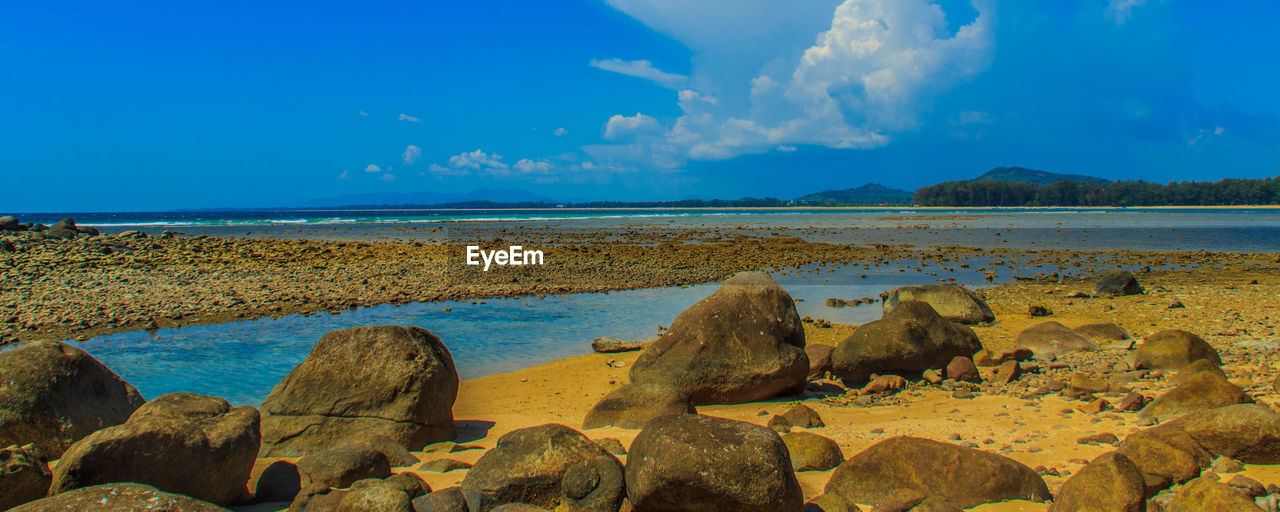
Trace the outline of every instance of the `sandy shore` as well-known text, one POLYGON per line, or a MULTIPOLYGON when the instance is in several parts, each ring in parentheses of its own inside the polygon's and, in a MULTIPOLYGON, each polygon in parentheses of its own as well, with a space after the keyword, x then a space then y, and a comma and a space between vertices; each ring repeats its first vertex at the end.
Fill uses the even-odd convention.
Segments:
MULTIPOLYGON (((1028 383, 1050 380, 1067 381, 1075 371, 1103 375, 1129 351, 1115 347, 1097 353, 1072 356, 1041 366, 1010 387, 987 386, 970 399, 953 398, 950 392, 919 382, 898 393, 863 405, 834 394, 814 392, 759 403, 699 407, 699 413, 765 425, 771 416, 801 402, 817 411, 828 425, 810 431, 837 441, 847 458, 881 440, 900 435, 912 435, 994 451, 1039 469, 1053 492, 1089 460, 1115 448, 1111 445, 1080 445, 1080 437, 1107 432, 1121 438, 1146 426, 1133 412, 1106 411, 1093 414, 1081 411, 1084 402, 1053 394, 1032 399, 1018 396, 1028 383)), ((1267 268, 1225 273, 1214 270, 1157 272, 1142 277, 1151 293, 1128 297, 1085 299, 1067 297, 1071 292, 1086 289, 1082 284, 1017 283, 984 289, 984 294, 998 318, 995 324, 975 328, 987 349, 1010 347, 1015 334, 1028 324, 1053 319, 1069 326, 1101 321, 1117 322, 1138 337, 1166 328, 1180 328, 1203 334, 1223 355, 1225 373, 1262 404, 1280 405, 1270 382, 1280 373, 1273 348, 1261 352, 1243 341, 1276 341, 1272 318, 1280 304, 1280 270, 1267 268), (1048 318, 1032 318, 1027 315, 1027 304, 1043 305, 1055 313, 1048 318), (1185 303, 1186 309, 1168 309, 1171 299, 1185 303)), ((492 449, 500 436, 515 429, 553 422, 579 428, 592 405, 627 380, 628 369, 640 352, 616 354, 595 354, 565 359, 519 371, 463 381, 454 410, 462 443, 492 449)), ((837 344, 855 327, 837 324, 827 328, 806 325, 807 343, 837 344)), ((450 453, 435 444, 414 455, 425 462, 445 457, 473 464, 485 451, 480 449, 450 453)), ((810 471, 797 473, 807 499, 819 495, 832 471, 810 471)), ((1131 389, 1153 398, 1171 387, 1164 376, 1145 376, 1129 384, 1131 389)), ((465 469, 445 473, 415 472, 436 489, 457 485, 467 473, 465 469)), ((628 447, 639 431, 609 427, 583 431, 592 439, 615 438, 628 447)), ((978 507, 978 511, 1044 511, 1048 505, 1025 502, 1009 502, 978 507)), ((1265 483, 1280 480, 1278 467, 1249 465, 1244 474, 1265 483)), ((990 377, 994 368, 983 368, 984 377, 990 377)), ((1120 396, 1100 395, 1115 403, 1120 396)))

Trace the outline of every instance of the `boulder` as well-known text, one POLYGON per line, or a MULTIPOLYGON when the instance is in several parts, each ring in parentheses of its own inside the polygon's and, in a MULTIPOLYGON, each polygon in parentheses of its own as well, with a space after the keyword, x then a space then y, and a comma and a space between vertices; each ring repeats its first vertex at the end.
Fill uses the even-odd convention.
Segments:
POLYGON ((321 451, 357 436, 380 436, 388 438, 410 450, 418 450, 428 443, 452 439, 455 433, 452 410, 459 383, 451 355, 442 342, 427 330, 415 327, 380 326, 345 329, 326 333, 317 343, 305 360, 291 371, 263 402, 263 456, 301 456, 321 451))
POLYGON ((125 423, 98 431, 78 441, 67 450, 54 468, 50 494, 56 494, 79 488, 114 482, 134 482, 153 486, 163 491, 181 494, 217 504, 229 504, 242 497, 260 445, 258 411, 249 406, 231 407, 224 399, 188 393, 169 393, 140 406, 125 423))
POLYGON ((1163 330, 1144 338, 1142 344, 1138 346, 1134 356, 1138 368, 1178 370, 1197 361, 1204 360, 1216 365, 1221 365, 1221 360, 1217 351, 1200 337, 1190 332, 1179 330, 1163 330))
POLYGON ((1050 357, 1061 353, 1083 351, 1094 351, 1099 350, 1099 344, 1056 321, 1048 321, 1029 326, 1021 331, 1016 338, 1015 343, 1017 347, 1030 349, 1039 357, 1050 357))
POLYGON ((76 230, 77 228, 75 221, 71 218, 63 218, 58 221, 51 226, 51 229, 55 228, 62 229, 76 230))
POLYGON ((810 364, 805 353, 805 334, 791 296, 764 272, 742 272, 724 282, 716 292, 682 312, 663 336, 648 346, 629 371, 632 383, 673 386, 687 394, 695 405, 744 403, 803 391, 810 364))
POLYGON ((302 484, 300 473, 295 463, 281 460, 272 463, 260 474, 255 487, 254 497, 256 501, 265 502, 291 502, 300 493, 302 484))
POLYGON ((412 466, 419 463, 419 459, 406 449, 403 445, 396 441, 387 437, 379 435, 370 435, 366 436, 359 436, 352 439, 346 444, 358 444, 368 446, 382 453, 386 456, 391 467, 405 467, 412 466))
POLYGON ((1125 456, 1117 452, 1110 452, 1096 458, 1065 482, 1057 494, 1048 512, 1083 512, 1087 511, 1110 512, 1145 512, 1145 486, 1142 474, 1134 463, 1125 456))
POLYGON ((1254 500, 1237 490, 1229 486, 1210 478, 1198 478, 1184 485, 1164 509, 1168 512, 1203 512, 1207 511, 1222 512, 1263 512, 1263 509, 1255 504, 1254 500))
POLYGON ((469 512, 465 498, 460 487, 449 487, 417 497, 412 502, 415 512, 469 512))
POLYGON ((593 429, 608 426, 629 429, 641 429, 649 420, 661 416, 679 414, 696 414, 696 410, 685 393, 674 387, 655 384, 627 384, 612 391, 593 407, 586 415, 583 425, 583 429, 593 429))
POLYGON ((410 498, 405 492, 382 486, 369 486, 365 487, 353 488, 343 494, 337 506, 339 512, 414 512, 410 498))
POLYGON ((228 512, 225 508, 203 501, 183 495, 164 492, 150 486, 134 483, 112 483, 77 489, 28 503, 9 510, 8 512, 39 512, 62 511, 93 512, 134 512, 144 510, 150 512, 228 512))
POLYGON ((837 443, 828 438, 807 432, 793 432, 782 435, 781 437, 788 450, 794 471, 825 471, 833 468, 844 462, 844 456, 837 443))
POLYGON ((697 415, 659 417, 647 424, 631 445, 626 468, 626 486, 629 500, 636 510, 678 512, 686 511, 729 510, 749 512, 799 511, 804 503, 803 494, 794 473, 786 445, 773 430, 743 422, 697 415))
POLYGON ((569 467, 561 483, 560 508, 567 512, 618 512, 625 497, 625 475, 623 466, 614 458, 597 457, 583 460, 569 467))
POLYGON ((300 475, 302 488, 321 487, 346 488, 356 481, 368 478, 385 478, 391 474, 389 461, 383 453, 369 446, 360 444, 350 444, 336 447, 300 458, 296 463, 300 475))
MULTIPOLYGON (((560 504, 563 492, 562 484, 569 469, 580 462, 604 459, 600 464, 620 466, 616 458, 578 431, 559 424, 548 424, 512 431, 498 439, 496 447, 485 453, 468 472, 461 484, 470 512, 487 512, 504 503, 522 502, 553 509, 560 504)), ((610 489, 597 489, 593 492, 608 494, 610 489)))
POLYGON ((629 341, 622 340, 610 337, 596 337, 592 343, 592 348, 594 352, 601 353, 617 353, 635 351, 643 349, 649 342, 629 341))
POLYGON ((1003 363, 998 367, 993 378, 993 382, 1000 384, 1008 384, 1018 379, 1022 374, 1022 370, 1020 364, 1015 360, 1011 360, 1003 363))
POLYGON ((823 344, 807 344, 805 350, 810 366, 807 379, 811 381, 822 378, 825 374, 831 371, 831 358, 835 347, 823 344))
POLYGON ((1120 270, 1104 273, 1095 284, 1093 296, 1120 296, 1141 294, 1144 291, 1132 273, 1126 270, 1120 270))
POLYGON ((83 350, 58 342, 36 341, 0 353, 0 446, 33 443, 47 457, 59 458, 72 443, 98 430, 123 423, 144 401, 134 388, 83 350))
POLYGON ((1108 322, 1098 322, 1085 324, 1072 328, 1075 332, 1100 344, 1120 342, 1132 339, 1132 335, 1122 327, 1114 323, 1108 322))
POLYGON ((826 427, 825 423, 817 412, 803 403, 797 403, 781 415, 775 417, 775 419, 780 418, 788 427, 815 428, 826 427))
POLYGON ((970 358, 962 356, 955 356, 947 365, 944 373, 946 378, 958 381, 963 381, 975 383, 982 383, 982 378, 976 366, 970 358))
POLYGON ((942 367, 958 356, 968 357, 982 348, 976 334, 969 328, 943 319, 926 303, 913 301, 900 303, 882 318, 862 325, 838 345, 832 356, 833 373, 839 375, 847 386, 859 386, 868 381, 872 374, 895 374, 917 376, 927 369, 942 367))
POLYGON ((21 447, 14 445, 0 450, 0 491, 0 510, 7 510, 18 505, 46 497, 51 481, 51 474, 48 468, 48 462, 35 445, 29 444, 21 447))
POLYGON ((953 284, 933 284, 929 285, 905 286, 892 289, 883 303, 883 313, 887 314, 904 302, 916 301, 927 303, 940 315, 949 321, 967 324, 976 324, 993 321, 995 317, 992 311, 985 301, 974 292, 962 286, 953 284))
POLYGON ((16 217, 8 215, 0 216, 0 230, 7 231, 18 231, 20 228, 19 221, 16 217))
POLYGON ((840 496, 832 494, 825 494, 817 497, 805 504, 802 512, 861 512, 861 509, 855 504, 849 502, 840 496))
POLYGON ((1202 371, 1186 376, 1179 376, 1180 383, 1173 389, 1158 397, 1139 412, 1140 417, 1167 421, 1192 412, 1238 404, 1252 403, 1253 399, 1240 388, 1227 380, 1222 374, 1210 371, 1202 371))
POLYGON ((1184 432, 1210 453, 1219 456, 1227 457, 1250 464, 1280 464, 1280 415, 1264 405, 1250 404, 1241 404, 1195 412, 1158 427, 1162 429, 1175 429, 1184 432))
POLYGON ((1127 437, 1122 443, 1118 452, 1133 462, 1143 476, 1147 496, 1152 496, 1171 485, 1185 482, 1198 476, 1211 462, 1212 456, 1187 434, 1181 431, 1161 427, 1137 432, 1127 437))
POLYGON ((823 492, 838 494, 854 503, 879 504, 899 489, 913 489, 929 495, 935 495, 960 508, 970 508, 981 504, 1012 500, 1044 501, 1052 499, 1046 484, 1034 470, 1016 461, 999 455, 921 438, 909 437, 896 437, 875 444, 842 464, 834 471, 823 492))

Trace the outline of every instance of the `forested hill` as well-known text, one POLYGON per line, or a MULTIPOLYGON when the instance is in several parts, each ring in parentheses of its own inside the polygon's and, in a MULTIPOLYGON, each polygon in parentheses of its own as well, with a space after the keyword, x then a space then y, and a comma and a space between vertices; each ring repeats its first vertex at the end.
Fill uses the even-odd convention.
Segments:
POLYGON ((1225 179, 1214 182, 1177 182, 1161 184, 1142 181, 1088 182, 1064 180, 1046 184, 1039 184, 1022 181, 1000 181, 987 179, 946 182, 917 189, 914 196, 915 203, 920 206, 993 206, 1016 207, 1039 206, 1208 206, 1231 205, 1269 205, 1280 204, 1280 177, 1259 179, 1225 179))

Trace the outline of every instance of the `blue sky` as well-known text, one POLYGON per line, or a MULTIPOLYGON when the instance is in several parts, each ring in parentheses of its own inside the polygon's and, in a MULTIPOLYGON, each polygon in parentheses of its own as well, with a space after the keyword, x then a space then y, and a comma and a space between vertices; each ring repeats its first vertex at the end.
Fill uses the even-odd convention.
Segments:
POLYGON ((515 189, 560 199, 669 199, 690 197, 793 196, 873 182, 908 189, 943 180, 968 178, 1000 164, 1155 181, 1280 175, 1280 42, 1272 25, 1280 16, 1280 4, 1262 1, 1222 4, 1168 0, 1093 0, 1066 2, 883 0, 547 0, 540 2, 10 2, 0 6, 0 93, 4 114, 0 137, 0 209, 11 211, 77 211, 295 205, 319 197, 359 193, 515 189))

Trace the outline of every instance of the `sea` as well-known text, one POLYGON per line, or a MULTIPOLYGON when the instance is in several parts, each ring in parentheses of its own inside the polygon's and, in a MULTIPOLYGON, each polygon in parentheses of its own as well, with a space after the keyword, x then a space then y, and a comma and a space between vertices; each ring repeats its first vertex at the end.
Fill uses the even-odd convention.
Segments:
MULTIPOLYGON (((414 240, 450 243, 494 226, 552 230, 695 229, 802 237, 814 241, 855 244, 907 244, 918 247, 958 246, 1028 250, 1047 249, 1169 251, 1280 252, 1280 208, 991 209, 913 209, 909 208, 815 209, 460 210, 249 210, 107 213, 20 214, 21 221, 51 224, 66 216, 109 233, 136 230, 152 233, 171 231, 212 236, 338 240, 414 240)), ((416 325, 436 333, 450 349, 462 380, 511 371, 589 352, 592 339, 602 336, 633 340, 652 339, 683 310, 716 290, 716 283, 691 286, 549 296, 385 305, 340 312, 265 318, 210 325, 110 334, 77 343, 131 383, 147 398, 178 391, 221 396, 236 404, 258 405, 284 375, 305 358, 317 339, 330 330, 369 325, 416 325)), ((971 269, 926 268, 904 273, 897 267, 850 267, 783 269, 774 276, 796 299, 799 314, 841 323, 863 323, 880 317, 879 304, 839 308, 827 307, 826 299, 872 297, 899 285, 932 283, 948 277, 971 287, 987 285, 984 274, 971 269)), ((1001 268, 996 283, 1011 280, 1014 270, 1001 268)), ((918 266, 918 261, 903 261, 900 266, 918 266)))

